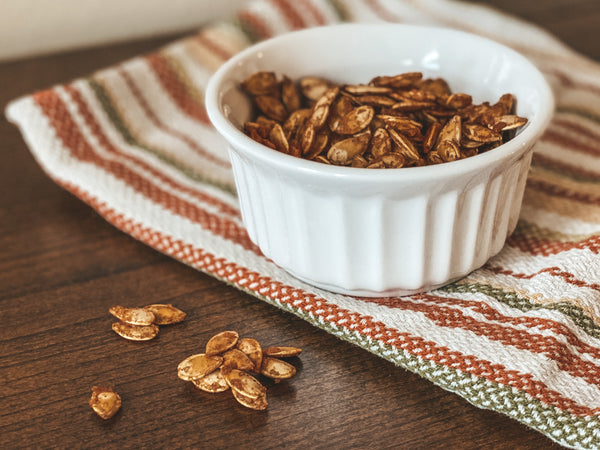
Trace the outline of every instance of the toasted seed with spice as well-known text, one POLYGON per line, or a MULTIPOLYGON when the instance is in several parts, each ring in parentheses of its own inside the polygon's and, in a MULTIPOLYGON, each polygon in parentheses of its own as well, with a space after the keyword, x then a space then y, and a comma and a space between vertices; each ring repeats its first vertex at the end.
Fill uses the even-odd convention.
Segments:
POLYGON ((436 148, 437 152, 443 161, 448 162, 457 160, 461 158, 461 154, 460 149, 457 143, 453 140, 448 140, 440 143, 436 148))
POLYGON ((239 336, 236 331, 224 331, 217 334, 210 339, 207 343, 205 352, 207 356, 217 355, 222 353, 234 347, 237 343, 239 336))
POLYGON ((301 99, 300 94, 295 84, 286 76, 284 76, 281 85, 281 93, 282 101, 289 114, 299 109, 301 105, 301 99))
POLYGON ((258 372, 262 364, 263 352, 260 344, 257 340, 250 338, 240 338, 236 346, 242 352, 247 355, 254 365, 254 368, 251 370, 258 372))
POLYGON ((354 109, 353 101, 350 97, 343 95, 339 95, 336 99, 331 106, 328 120, 328 124, 330 131, 335 132, 343 116, 349 112, 354 109))
POLYGON ((428 79, 422 80, 418 83, 418 87, 424 91, 429 92, 433 94, 437 97, 443 97, 451 94, 450 88, 448 84, 444 79, 440 78, 434 79, 428 79))
POLYGON ((496 118, 492 129, 497 132, 501 132, 515 129, 521 127, 527 123, 527 119, 525 118, 514 115, 504 115, 496 118))
POLYGON ((133 325, 123 322, 116 322, 112 324, 112 330, 120 336, 126 339, 136 341, 145 341, 153 339, 158 334, 159 330, 158 326, 153 324, 149 325, 133 325))
POLYGON ((438 138, 440 132, 443 126, 438 122, 433 122, 429 128, 428 128, 424 138, 423 145, 423 152, 426 154, 433 148, 438 138))
POLYGON ((254 96, 264 95, 272 93, 277 89, 277 80, 274 72, 266 72, 264 71, 255 73, 244 80, 241 85, 244 90, 254 96))
POLYGON ((400 101, 409 100, 420 102, 428 102, 432 103, 436 101, 438 97, 431 92, 416 88, 413 88, 409 90, 404 90, 394 91, 389 94, 389 96, 395 99, 400 101))
POLYGON ((220 369, 216 369, 216 370, 204 376, 204 377, 192 379, 191 382, 198 388, 206 392, 212 393, 216 393, 223 392, 229 389, 229 386, 226 381, 220 369))
POLYGON ((465 124, 463 128, 465 137, 470 140, 487 143, 496 142, 502 140, 502 135, 488 128, 481 125, 475 124, 465 124))
POLYGON ((446 98, 444 102, 444 106, 453 109, 458 109, 466 107, 472 104, 472 96, 462 93, 455 93, 450 95, 446 98))
POLYGON ((427 155, 427 162, 430 164, 439 164, 445 162, 436 150, 431 150, 427 155))
POLYGON ((428 102, 409 100, 404 100, 406 101, 398 102, 394 103, 391 107, 393 111, 403 113, 407 113, 424 110, 425 109, 430 109, 436 106, 433 102, 428 102))
POLYGON ((415 161, 419 159, 420 155, 412 142, 404 135, 400 133, 393 129, 389 129, 388 132, 392 140, 395 145, 395 150, 399 153, 406 159, 415 161))
POLYGON ((289 139, 302 125, 308 118, 311 114, 311 110, 307 108, 303 108, 295 111, 287 118, 282 127, 288 138, 289 139))
POLYGON ((355 155, 352 159, 350 166, 353 167, 363 168, 367 167, 368 163, 366 159, 360 155, 355 155))
POLYGON ((303 95, 310 100, 316 101, 325 93, 330 86, 330 83, 322 78, 314 77, 305 77, 300 79, 299 86, 300 84, 300 89, 303 95))
POLYGON ((334 144, 329 150, 327 154, 327 157, 332 163, 340 165, 345 165, 350 163, 354 156, 364 153, 369 143, 371 134, 369 130, 367 131, 346 139, 340 141, 334 144))
POLYGON ((263 350, 263 355, 271 357, 291 357, 299 355, 303 350, 300 348, 288 346, 272 346, 263 350))
POLYGON ((109 313, 116 317, 122 322, 133 325, 150 325, 154 323, 155 319, 155 315, 150 311, 146 309, 142 308, 129 308, 121 306, 114 306, 109 309, 109 313))
POLYGON ((405 116, 397 116, 386 114, 380 114, 376 116, 383 121, 387 127, 392 128, 399 132, 403 133, 409 136, 414 136, 421 132, 422 124, 405 116))
POLYGON ((461 138, 461 117, 458 115, 454 115, 444 126, 440 131, 438 137, 437 144, 440 144, 442 142, 451 141, 460 142, 461 138))
POLYGON ((257 106, 263 114, 265 114, 267 117, 281 122, 285 120, 287 116, 287 112, 282 102, 277 98, 273 96, 269 95, 261 95, 254 97, 257 106))
POLYGON ((466 150, 476 149, 482 146, 486 143, 475 141, 473 141, 463 137, 460 143, 462 150, 463 154, 466 150))
POLYGON ((371 169, 385 168, 386 167, 385 164, 382 159, 384 157, 380 157, 380 158, 372 160, 371 161, 366 167, 366 168, 371 169))
POLYGON ((390 87, 403 89, 415 85, 423 76, 421 72, 409 72, 407 73, 401 74, 393 76, 380 76, 373 78, 369 84, 377 86, 386 86, 390 87))
POLYGON ((390 87, 378 86, 364 85, 350 85, 344 86, 344 91, 354 95, 368 95, 372 94, 376 95, 383 94, 387 94, 392 92, 392 89, 390 87))
POLYGON ((104 419, 109 419, 117 413, 121 406, 121 397, 111 387, 102 387, 94 386, 92 389, 92 393, 89 404, 97 415, 104 419))
POLYGON ((308 151, 304 154, 304 158, 309 159, 313 159, 323 151, 327 145, 329 141, 329 135, 320 131, 315 134, 313 141, 308 151))
POLYGON ((243 352, 236 348, 233 348, 228 350, 222 354, 223 360, 223 366, 244 371, 255 371, 255 366, 251 359, 243 352))
POLYGON ((155 318, 154 320, 154 324, 159 325, 167 325, 179 323, 183 321, 186 317, 186 313, 177 308, 170 304, 153 304, 144 306, 144 310, 145 309, 153 313, 155 318))
POLYGON ((250 398, 257 398, 265 394, 266 388, 255 378, 242 370, 234 369, 224 371, 223 375, 228 385, 234 390, 250 398))
POLYGON ((197 354, 190 356, 184 360, 178 365, 177 372, 179 378, 185 381, 190 381, 197 378, 201 378, 218 369, 223 363, 223 358, 220 356, 211 356, 204 354, 197 354))
POLYGON ((296 372, 296 370, 294 366, 284 361, 272 357, 268 357, 264 356, 261 368, 261 374, 270 378, 278 380, 291 378, 296 372))
POLYGON ((332 104, 339 92, 339 87, 335 86, 335 87, 330 88, 318 99, 313 108, 313 111, 311 115, 308 120, 315 129, 320 129, 326 122, 328 117, 331 104, 332 104))
POLYGON ((499 99, 498 104, 503 106, 504 108, 504 115, 509 114, 513 111, 515 100, 514 96, 509 93, 507 93, 502 95, 499 99))
POLYGON ((393 152, 388 154, 381 157, 381 161, 384 163, 387 168, 399 168, 403 167, 406 163, 406 159, 402 154, 393 152))
POLYGON ((374 158, 378 158, 382 156, 391 152, 391 148, 392 142, 388 132, 383 128, 378 128, 374 133, 370 143, 370 153, 374 158))
POLYGON ((299 132, 299 146, 303 156, 305 157, 311 153, 310 151, 314 141, 316 133, 315 127, 311 123, 306 123, 299 132))
POLYGON ((275 146, 278 151, 285 153, 289 153, 289 144, 284 132, 280 124, 275 124, 271 129, 269 135, 269 139, 275 146))
POLYGON ((353 98, 355 102, 364 105, 369 105, 379 107, 391 107, 396 104, 396 101, 392 99, 387 96, 381 95, 363 95, 361 96, 357 96, 353 98))
POLYGON ((264 410, 268 408, 268 403, 266 397, 266 393, 256 398, 249 397, 236 390, 232 389, 233 396, 240 404, 248 408, 256 410, 264 410))
POLYGON ((358 133, 366 128, 372 120, 374 115, 374 111, 372 107, 367 105, 363 105, 353 109, 343 116, 338 123, 335 132, 345 135, 352 135, 358 133))

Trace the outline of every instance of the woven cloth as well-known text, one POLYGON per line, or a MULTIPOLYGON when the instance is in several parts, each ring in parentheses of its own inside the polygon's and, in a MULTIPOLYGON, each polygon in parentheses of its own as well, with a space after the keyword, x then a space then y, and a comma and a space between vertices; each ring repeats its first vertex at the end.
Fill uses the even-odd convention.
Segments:
POLYGON ((7 108, 7 117, 18 126, 37 161, 54 181, 87 203, 114 226, 155 249, 303 319, 423 377, 479 407, 506 414, 567 447, 600 449, 600 66, 578 55, 542 30, 491 9, 445 0, 263 0, 250 2, 231 20, 205 26, 196 34, 159 50, 80 79, 15 100, 7 108), (300 28, 345 21, 436 24, 484 35, 512 47, 529 57, 545 74, 556 92, 557 108, 553 122, 535 151, 518 227, 498 256, 464 279, 432 292, 400 298, 362 299, 328 293, 298 281, 266 259, 248 237, 241 220, 225 144, 209 123, 203 104, 203 91, 212 72, 231 56, 256 41, 300 28))

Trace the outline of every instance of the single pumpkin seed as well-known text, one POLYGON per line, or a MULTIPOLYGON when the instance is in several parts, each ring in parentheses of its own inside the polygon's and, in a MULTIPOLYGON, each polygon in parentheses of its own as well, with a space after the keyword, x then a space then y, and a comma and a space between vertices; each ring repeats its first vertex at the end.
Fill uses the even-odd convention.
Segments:
POLYGON ((179 323, 183 321, 186 317, 186 313, 177 308, 170 304, 150 304, 143 308, 153 313, 155 317, 154 322, 157 325, 167 325, 179 323))
POLYGON ((265 394, 266 388, 255 378, 242 370, 234 369, 229 370, 224 370, 223 375, 228 385, 235 391, 239 392, 245 396, 252 398, 257 398, 265 394))
POLYGON ((112 324, 112 330, 120 336, 126 339, 136 341, 145 341, 153 339, 158 334, 159 330, 158 326, 154 324, 148 325, 133 325, 122 322, 116 322, 112 324))
POLYGON ((299 109, 301 105, 301 99, 300 94, 295 84, 286 76, 284 76, 281 85, 281 95, 282 101, 289 114, 299 109))
POLYGON ((340 134, 351 135, 361 132, 364 129, 369 125, 374 116, 374 111, 372 107, 367 105, 363 105, 353 109, 344 115, 339 122, 335 131, 340 134))
POLYGON ((284 132, 280 124, 275 124, 271 130, 269 134, 269 139, 275 146, 277 150, 283 153, 289 153, 289 144, 284 132))
POLYGON ((205 352, 207 356, 211 356, 220 354, 234 347, 238 340, 239 336, 236 331, 223 331, 213 336, 207 343, 205 352))
POLYGON ((106 420, 111 418, 117 413, 121 406, 121 397, 111 387, 102 387, 94 386, 92 389, 92 393, 89 404, 97 415, 106 420))
POLYGON ((331 147, 327 153, 327 157, 333 164, 344 165, 349 164, 354 156, 364 153, 368 146, 370 140, 371 134, 369 130, 338 142, 331 147))
POLYGON ((142 308, 131 308, 120 306, 114 306, 109 309, 109 313, 116 317, 122 322, 133 325, 139 325, 144 326, 153 324, 155 320, 155 316, 152 311, 142 308))
POLYGON ((262 72, 257 72, 246 78, 241 84, 242 88, 247 92, 254 96, 269 94, 276 90, 277 86, 276 74, 272 72, 260 71, 262 72))
POLYGON ((272 357, 268 357, 264 356, 261 368, 261 374, 270 378, 278 380, 291 378, 296 372, 296 370, 294 366, 284 361, 272 357))
POLYGON ((190 381, 194 379, 203 377, 214 371, 222 365, 224 359, 220 356, 211 356, 204 354, 196 354, 188 357, 179 364, 177 369, 178 377, 185 381, 190 381))
POLYGON ((461 93, 455 93, 450 95, 445 99, 444 104, 447 108, 458 109, 466 107, 472 104, 472 96, 467 94, 461 93))
POLYGON ((299 355, 303 350, 300 348, 288 346, 272 346, 263 350, 263 355, 271 357, 291 357, 299 355))
POLYGON ((364 85, 361 84, 357 85, 346 85, 343 90, 353 95, 382 94, 387 94, 393 91, 390 87, 378 86, 364 85))
POLYGON ((244 371, 255 371, 255 366, 251 359, 243 352, 236 348, 233 348, 228 350, 222 354, 223 360, 223 366, 244 371))
POLYGON ((322 78, 316 77, 305 77, 299 80, 300 89, 303 95, 310 100, 316 101, 325 93, 330 86, 330 83, 322 78))
POLYGON ((375 130, 375 131, 371 140, 370 147, 370 153, 374 158, 378 158, 382 156, 391 152, 391 139, 388 132, 383 128, 379 128, 375 130))
POLYGON ((413 160, 419 160, 420 156, 417 150, 411 141, 407 137, 393 129, 389 129, 388 132, 391 138, 394 143, 398 153, 402 154, 406 159, 413 160))
POLYGON ((502 140, 502 135, 488 128, 481 125, 475 124, 465 124, 463 128, 465 137, 470 140, 486 143, 497 142, 502 140))
POLYGON ((260 344, 257 340, 250 338, 242 338, 237 342, 236 348, 245 353, 254 365, 253 371, 259 371, 262 364, 263 352, 260 344))
POLYGON ((501 132, 515 129, 521 127, 526 124, 528 120, 526 118, 513 115, 505 115, 497 117, 492 129, 497 132, 501 132))
POLYGON ((213 393, 217 393, 225 391, 229 389, 229 386, 226 381, 222 374, 220 369, 217 369, 201 378, 191 379, 192 383, 198 388, 206 392, 213 393))
POLYGON ((249 397, 238 391, 232 389, 233 395, 237 402, 246 407, 251 409, 258 410, 264 410, 268 408, 268 403, 266 397, 266 393, 256 398, 249 397))
POLYGON ((443 126, 438 122, 433 122, 428 129, 424 137, 423 146, 423 153, 427 154, 434 146, 437 141, 440 132, 443 126))
POLYGON ((257 106, 264 115, 271 119, 275 120, 279 122, 283 122, 287 117, 287 113, 285 107, 281 101, 277 98, 269 95, 259 95, 254 98, 257 106))

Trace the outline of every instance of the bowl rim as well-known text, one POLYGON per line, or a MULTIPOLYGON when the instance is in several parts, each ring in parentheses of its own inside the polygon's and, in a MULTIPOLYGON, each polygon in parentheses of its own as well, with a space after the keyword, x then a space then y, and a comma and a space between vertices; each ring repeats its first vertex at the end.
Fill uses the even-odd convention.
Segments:
POLYGON ((314 177, 325 177, 330 180, 342 180, 350 178, 355 182, 372 182, 376 180, 382 182, 419 180, 436 178, 443 179, 480 171, 512 158, 517 159, 538 140, 553 116, 555 101, 551 88, 543 75, 537 67, 523 55, 509 47, 487 38, 460 30, 437 26, 405 24, 371 24, 348 23, 314 27, 282 34, 254 44, 235 55, 219 67, 210 79, 205 92, 205 105, 210 121, 220 134, 227 140, 231 147, 242 150, 253 158, 290 173, 310 175, 314 177), (444 33, 450 36, 458 36, 463 39, 476 39, 503 52, 519 63, 534 79, 540 94, 540 108, 522 131, 509 141, 490 151, 459 160, 440 164, 415 167, 389 168, 378 170, 345 166, 329 165, 281 153, 253 140, 234 125, 223 113, 220 93, 222 85, 236 69, 239 63, 273 46, 278 46, 310 34, 338 32, 343 33, 365 33, 375 29, 380 33, 382 28, 396 29, 401 28, 432 33, 444 33))

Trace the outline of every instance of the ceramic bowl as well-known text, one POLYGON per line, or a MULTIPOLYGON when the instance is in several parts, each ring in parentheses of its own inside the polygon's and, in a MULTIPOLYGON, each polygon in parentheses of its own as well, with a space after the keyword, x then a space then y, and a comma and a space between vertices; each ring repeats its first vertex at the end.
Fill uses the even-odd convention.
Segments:
POLYGON ((255 45, 230 59, 211 77, 206 94, 206 107, 212 123, 227 141, 243 219, 250 237, 267 257, 296 277, 312 285, 338 293, 362 296, 405 295, 432 289, 462 277, 481 266, 501 250, 507 237, 516 226, 534 145, 549 122, 553 111, 552 93, 542 74, 525 58, 507 47, 480 37, 451 29, 389 24, 348 24, 316 28, 286 34, 255 45), (252 109, 248 97, 238 89, 240 82, 257 71, 271 71, 297 79, 304 76, 321 76, 339 83, 366 83, 375 76, 422 71, 425 77, 443 77, 454 91, 472 94, 474 103, 495 102, 503 93, 512 93, 517 99, 517 114, 528 118, 528 123, 511 141, 483 154, 439 165, 396 169, 368 169, 334 166, 297 158, 275 151, 252 140, 241 131, 242 124, 249 119, 252 109))

